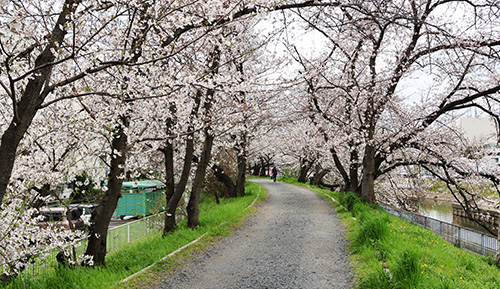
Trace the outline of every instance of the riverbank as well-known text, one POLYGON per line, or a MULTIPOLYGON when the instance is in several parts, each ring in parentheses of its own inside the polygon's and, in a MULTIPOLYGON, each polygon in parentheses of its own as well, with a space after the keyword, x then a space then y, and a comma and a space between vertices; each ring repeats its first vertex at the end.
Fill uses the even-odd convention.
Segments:
MULTIPOLYGON (((488 196, 490 197, 482 197, 477 199, 476 202, 481 209, 488 210, 496 210, 500 201, 499 197, 488 196)), ((457 200, 454 198, 452 194, 446 193, 434 193, 430 192, 423 198, 428 199, 430 199, 438 201, 446 201, 458 204, 457 200)))
POLYGON ((415 213, 417 212, 422 215, 431 218, 444 222, 464 227, 484 233, 496 236, 500 221, 500 217, 498 209, 494 206, 495 202, 493 197, 480 199, 476 202, 480 210, 467 213, 459 203, 455 200, 451 194, 429 194, 423 197, 410 197, 410 203, 411 211, 415 213))

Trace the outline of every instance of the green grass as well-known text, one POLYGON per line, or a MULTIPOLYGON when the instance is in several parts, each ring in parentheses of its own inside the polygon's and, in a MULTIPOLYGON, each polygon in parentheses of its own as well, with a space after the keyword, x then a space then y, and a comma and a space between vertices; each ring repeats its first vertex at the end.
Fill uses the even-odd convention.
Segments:
POLYGON ((386 288, 390 289, 415 288, 435 289, 456 288, 476 289, 500 288, 500 270, 492 256, 481 256, 456 247, 429 231, 385 212, 377 206, 364 204, 355 198, 346 194, 319 189, 305 184, 298 185, 311 188, 331 202, 336 209, 339 217, 345 224, 347 231, 346 236, 350 244, 351 262, 356 276, 358 288, 367 289, 372 288, 381 289, 386 288), (328 196, 332 196, 337 201, 332 201, 328 196))
POLYGON ((253 212, 253 208, 246 210, 260 192, 259 201, 266 197, 266 191, 255 183, 249 182, 246 186, 246 196, 233 199, 221 199, 221 205, 216 205, 214 198, 207 198, 200 205, 200 226, 194 230, 187 228, 186 221, 180 222, 178 230, 162 238, 160 232, 152 234, 137 241, 126 245, 119 249, 108 254, 106 260, 106 266, 97 268, 86 268, 82 267, 72 268, 61 267, 51 271, 43 276, 36 278, 18 278, 3 288, 37 288, 41 289, 48 288, 54 289, 61 288, 148 288, 150 284, 158 281, 164 274, 182 265, 182 261, 198 250, 203 250, 207 246, 215 242, 222 236, 230 235, 234 228, 240 225, 245 218, 253 212), (119 284, 120 281, 158 261, 172 252, 196 239, 205 233, 209 232, 208 236, 194 246, 165 261, 159 262, 153 268, 134 278, 125 284, 119 284))
POLYGON ((285 182, 302 186, 309 187, 309 185, 302 183, 298 182, 297 179, 289 177, 283 176, 278 178, 277 177, 277 181, 285 182))

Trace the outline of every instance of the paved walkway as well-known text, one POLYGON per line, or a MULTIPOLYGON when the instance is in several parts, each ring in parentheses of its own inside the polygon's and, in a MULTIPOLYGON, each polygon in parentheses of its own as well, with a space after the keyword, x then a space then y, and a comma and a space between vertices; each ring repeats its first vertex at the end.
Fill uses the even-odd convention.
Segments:
POLYGON ((288 288, 353 288, 353 276, 348 261, 347 244, 344 238, 344 227, 336 217, 336 213, 329 203, 311 190, 279 182, 274 183, 270 180, 254 179, 268 189, 269 199, 259 206, 257 214, 249 219, 246 225, 227 238, 218 243, 216 247, 204 253, 198 258, 187 264, 172 276, 162 282, 161 288, 288 288))

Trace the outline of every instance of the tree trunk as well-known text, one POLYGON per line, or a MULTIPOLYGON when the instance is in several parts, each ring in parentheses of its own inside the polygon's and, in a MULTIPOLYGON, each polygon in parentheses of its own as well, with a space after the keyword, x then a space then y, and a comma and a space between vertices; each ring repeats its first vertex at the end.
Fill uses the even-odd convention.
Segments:
POLYGON ((307 181, 307 175, 311 167, 311 162, 310 162, 307 160, 303 159, 301 162, 301 165, 298 179, 297 181, 302 183, 306 183, 307 181))
POLYGON ((264 177, 267 176, 266 168, 266 164, 262 158, 261 159, 260 171, 259 175, 260 177, 264 177))
POLYGON ((165 191, 166 197, 166 203, 167 201, 167 204, 174 194, 175 190, 174 175, 173 152, 173 145, 172 140, 167 140, 167 144, 165 148, 161 150, 164 154, 165 163, 166 177, 166 193, 165 191))
MULTIPOLYGON (((237 172, 236 185, 235 189, 236 196, 245 196, 245 183, 246 179, 247 161, 247 136, 246 132, 241 132, 241 139, 237 146, 237 172)), ((246 122, 244 126, 247 130, 247 126, 246 122)))
POLYGON ((124 175, 124 167, 126 159, 127 149, 127 136, 124 131, 124 126, 128 127, 128 118, 122 117, 123 126, 119 125, 114 131, 111 147, 111 161, 110 172, 108 178, 108 184, 106 193, 92 215, 86 255, 93 256, 94 265, 105 265, 107 238, 109 223, 117 206, 118 200, 121 196, 121 192, 124 175))
POLYGON ((165 191, 166 199, 166 207, 165 220, 163 234, 164 235, 168 232, 174 230, 176 222, 175 218, 175 214, 177 203, 173 209, 168 204, 172 204, 172 200, 174 196, 175 192, 174 173, 173 148, 172 140, 167 140, 167 144, 162 151, 164 154, 165 165, 166 181, 166 193, 165 191))
POLYGON ((345 190, 354 192, 358 191, 359 182, 358 179, 358 153, 356 149, 351 150, 350 160, 349 175, 350 182, 348 188, 347 186, 345 190))
MULTIPOLYGON (((215 89, 207 89, 206 96, 203 108, 206 114, 204 134, 205 138, 201 155, 200 161, 197 168, 189 201, 187 208, 188 218, 188 227, 194 229, 199 225, 199 203, 200 195, 205 177, 207 167, 210 161, 214 137, 211 133, 211 129, 209 125, 211 109, 214 99, 215 89)), ((210 56, 210 60, 211 62, 209 66, 212 75, 218 73, 220 57, 220 52, 219 47, 215 47, 210 56)))
POLYGON ((236 185, 235 191, 236 189, 236 195, 243 196, 245 195, 245 191, 246 173, 246 168, 247 158, 244 152, 243 154, 237 156, 238 165, 238 169, 236 185))
POLYGON ((313 177, 312 184, 317 187, 320 187, 322 182, 322 180, 329 170, 325 169, 322 169, 319 165, 317 166, 316 167, 315 172, 313 177))
POLYGON ((20 123, 16 124, 14 119, 3 135, 0 146, 0 204, 2 204, 12 173, 13 168, 15 161, 17 149, 21 140, 26 132, 35 114, 34 112, 30 112, 24 111, 20 123))
POLYGON ((199 225, 199 208, 198 208, 200 196, 201 191, 207 168, 210 160, 213 141, 214 137, 209 133, 209 128, 205 128, 205 138, 202 152, 200 160, 193 183, 193 185, 189 201, 187 208, 188 218, 188 227, 194 229, 199 225))
MULTIPOLYGON (((175 190, 167 201, 163 236, 175 229, 177 221, 176 220, 176 210, 184 192, 188 182, 193 160, 194 152, 194 128, 191 122, 188 128, 188 133, 186 137, 186 150, 182 172, 179 182, 175 188, 175 190)), ((198 113, 201 101, 202 91, 198 90, 194 98, 195 104, 192 109, 190 114, 192 119, 194 119, 198 113)), ((172 173, 172 183, 173 181, 173 158, 168 160, 171 161, 172 173)))
POLYGON ((175 213, 176 205, 172 212, 171 208, 169 208, 169 203, 171 203, 175 193, 174 165, 174 148, 173 139, 168 138, 172 132, 172 128, 175 123, 174 117, 177 110, 174 103, 170 103, 169 109, 171 114, 165 121, 166 131, 167 138, 165 142, 165 147, 160 150, 164 153, 165 169, 165 176, 166 190, 165 194, 166 198, 166 209, 163 236, 165 236, 166 232, 172 231, 175 227, 176 222, 175 217, 175 213))
POLYGON ((255 176, 259 176, 260 172, 260 166, 256 164, 254 164, 252 168, 252 175, 255 176))
POLYGON ((212 166, 212 168, 216 177, 218 181, 222 182, 225 186, 228 193, 231 198, 233 198, 237 197, 236 191, 236 187, 229 175, 227 175, 221 167, 216 164, 212 166))
MULTIPOLYGON (((187 136, 186 143, 186 153, 184 159, 184 163, 182 172, 180 180, 175 189, 175 193, 168 199, 167 203, 165 220, 165 224, 163 232, 163 237, 169 232, 174 231, 176 224, 176 210, 184 192, 188 181, 192 165, 194 150, 194 142, 192 133, 187 136)), ((189 129, 192 131, 192 128, 189 129)))
POLYGON ((372 145, 366 145, 365 150, 363 162, 363 171, 361 187, 361 192, 360 196, 362 201, 370 203, 374 203, 375 201, 374 185, 375 175, 375 147, 372 145))
POLYGON ((336 167, 340 174, 341 174, 344 184, 344 190, 351 187, 351 182, 350 178, 348 174, 344 168, 340 159, 335 149, 336 148, 330 148, 330 151, 336 167))
POLYGON ((54 66, 49 64, 54 62, 55 57, 52 51, 58 47, 63 41, 67 32, 63 28, 68 27, 67 23, 72 18, 68 16, 75 11, 81 1, 70 0, 66 0, 55 24, 51 34, 46 37, 48 42, 41 54, 36 58, 34 67, 37 68, 45 66, 47 67, 39 69, 29 77, 25 88, 18 90, 24 92, 17 103, 15 91, 10 91, 13 95, 10 97, 14 98, 13 105, 13 117, 9 126, 2 135, 0 147, 0 203, 2 205, 12 173, 19 144, 32 122, 40 106, 46 97, 51 92, 46 89, 54 66))

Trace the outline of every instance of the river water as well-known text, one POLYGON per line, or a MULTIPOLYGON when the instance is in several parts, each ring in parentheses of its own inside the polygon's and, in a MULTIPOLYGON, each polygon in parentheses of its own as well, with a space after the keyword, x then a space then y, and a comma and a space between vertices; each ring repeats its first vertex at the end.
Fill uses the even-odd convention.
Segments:
MULTIPOLYGON (((448 201, 426 199, 420 203, 419 208, 419 213, 430 218, 436 219, 444 222, 453 224, 459 226, 468 228, 488 234, 490 234, 487 230, 480 226, 475 222, 466 218, 453 215, 452 203, 448 201)), ((489 228, 495 232, 498 230, 496 228, 491 227, 489 228)))

